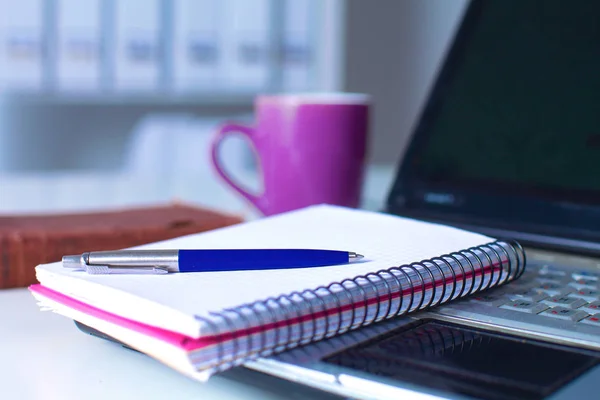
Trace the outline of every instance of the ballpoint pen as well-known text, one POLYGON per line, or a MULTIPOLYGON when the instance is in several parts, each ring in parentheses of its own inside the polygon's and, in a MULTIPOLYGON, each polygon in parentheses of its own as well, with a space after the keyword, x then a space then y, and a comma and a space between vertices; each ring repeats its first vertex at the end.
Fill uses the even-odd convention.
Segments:
POLYGON ((364 257, 354 252, 333 250, 305 249, 182 249, 180 250, 128 250, 87 252, 80 255, 67 255, 62 258, 62 267, 81 269, 90 274, 166 274, 170 272, 203 272, 270 269, 303 268, 328 266, 347 263, 364 257))

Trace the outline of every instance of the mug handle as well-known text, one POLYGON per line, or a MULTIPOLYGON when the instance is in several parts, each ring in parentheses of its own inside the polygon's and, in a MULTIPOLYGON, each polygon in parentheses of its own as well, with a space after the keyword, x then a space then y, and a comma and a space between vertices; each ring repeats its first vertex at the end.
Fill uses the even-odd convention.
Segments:
POLYGON ((255 154, 259 156, 254 145, 254 129, 248 126, 234 123, 228 123, 218 129, 213 139, 211 146, 211 158, 212 164, 218 175, 232 188, 257 208, 263 215, 265 212, 263 205, 264 200, 263 197, 252 194, 241 187, 229 176, 223 167, 219 159, 220 144, 231 134, 240 133, 249 139, 253 145, 255 154))

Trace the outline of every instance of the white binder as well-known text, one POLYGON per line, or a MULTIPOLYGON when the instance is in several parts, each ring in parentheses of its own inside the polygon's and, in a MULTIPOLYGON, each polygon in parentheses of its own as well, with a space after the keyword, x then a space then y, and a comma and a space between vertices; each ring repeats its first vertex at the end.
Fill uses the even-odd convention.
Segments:
POLYGON ((36 90, 41 88, 43 77, 44 47, 43 40, 43 0, 0 0, 0 91, 13 90, 36 90))
POLYGON ((176 0, 173 5, 173 77, 172 86, 175 91, 182 92, 214 92, 218 86, 218 63, 221 56, 222 48, 219 41, 219 29, 222 15, 221 11, 222 7, 219 0, 176 0))
POLYGON ((115 87, 117 91, 135 92, 156 90, 160 75, 160 69, 162 64, 160 46, 160 2, 156 0, 119 0, 114 2, 115 6, 115 29, 114 33, 115 47, 115 69, 114 73, 115 87))
POLYGON ((101 68, 101 0, 60 0, 56 2, 57 28, 57 64, 56 68, 58 88, 64 91, 84 91, 97 90, 99 85, 101 68))
POLYGON ((291 91, 306 90, 310 89, 312 65, 315 53, 314 45, 311 40, 311 30, 316 31, 317 21, 315 21, 316 5, 314 0, 285 0, 285 9, 281 54, 279 59, 281 60, 282 82, 284 91, 291 91))
POLYGON ((237 92, 253 92, 266 89, 269 82, 270 73, 269 68, 269 40, 271 21, 271 12, 269 0, 229 0, 221 2, 226 6, 222 23, 223 48, 224 52, 220 69, 224 72, 223 83, 226 90, 237 92))

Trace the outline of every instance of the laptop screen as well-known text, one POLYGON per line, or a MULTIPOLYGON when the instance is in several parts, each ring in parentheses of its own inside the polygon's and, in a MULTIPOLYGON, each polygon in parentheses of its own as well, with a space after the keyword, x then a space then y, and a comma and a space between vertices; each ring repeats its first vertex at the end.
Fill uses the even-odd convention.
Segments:
POLYGON ((508 229, 596 241, 600 241, 600 2, 551 0, 530 1, 508 0, 475 0, 469 6, 418 123, 389 199, 390 210, 398 212, 417 212, 441 218, 508 229))

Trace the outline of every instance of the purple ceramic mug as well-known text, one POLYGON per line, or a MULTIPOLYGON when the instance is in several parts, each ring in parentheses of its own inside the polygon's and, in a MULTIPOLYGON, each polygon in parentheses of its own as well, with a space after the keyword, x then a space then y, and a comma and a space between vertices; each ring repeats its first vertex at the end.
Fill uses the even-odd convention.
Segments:
POLYGON ((368 140, 369 110, 369 96, 361 94, 341 93, 324 93, 319 94, 267 95, 257 97, 255 101, 255 126, 228 123, 219 129, 212 144, 212 163, 217 172, 231 187, 254 205, 264 215, 271 215, 316 204, 331 204, 357 208, 360 202, 368 140), (248 137, 258 158, 263 185, 263 193, 253 194, 238 186, 225 171, 219 160, 219 146, 228 134, 240 133, 248 137))

